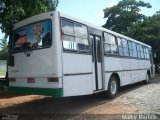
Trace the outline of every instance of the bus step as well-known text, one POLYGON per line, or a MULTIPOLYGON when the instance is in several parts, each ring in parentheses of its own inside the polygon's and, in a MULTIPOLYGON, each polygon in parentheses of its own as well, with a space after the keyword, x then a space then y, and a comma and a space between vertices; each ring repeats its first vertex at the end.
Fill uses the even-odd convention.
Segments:
POLYGON ((94 93, 98 93, 106 91, 103 89, 99 89, 101 90, 96 90, 92 92, 94 93))

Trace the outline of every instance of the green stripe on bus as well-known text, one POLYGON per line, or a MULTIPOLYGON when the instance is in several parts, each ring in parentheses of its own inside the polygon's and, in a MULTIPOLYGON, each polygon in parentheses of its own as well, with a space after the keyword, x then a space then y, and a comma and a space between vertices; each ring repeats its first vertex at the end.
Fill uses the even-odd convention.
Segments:
POLYGON ((61 88, 36 88, 22 87, 16 87, 10 86, 9 89, 10 92, 18 94, 30 94, 43 95, 57 97, 62 97, 63 95, 63 89, 61 88))

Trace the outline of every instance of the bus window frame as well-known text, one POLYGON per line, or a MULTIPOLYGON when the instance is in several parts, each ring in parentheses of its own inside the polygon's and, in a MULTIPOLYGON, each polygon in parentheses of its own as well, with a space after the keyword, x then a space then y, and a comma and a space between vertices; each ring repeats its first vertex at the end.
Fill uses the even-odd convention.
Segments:
MULTIPOLYGON (((131 56, 130 55, 130 51, 129 52, 129 56, 125 56, 124 54, 122 55, 119 54, 119 48, 118 50, 118 54, 106 53, 105 52, 105 46, 104 47, 103 50, 104 48, 104 55, 107 56, 111 56, 121 58, 135 59, 148 60, 150 59, 148 58, 139 58, 138 56, 137 45, 142 45, 140 46, 147 48, 145 49, 150 49, 148 46, 138 43, 129 39, 114 35, 115 34, 109 33, 104 31, 103 33, 107 33, 112 35, 116 37, 117 38, 115 38, 117 43, 116 43, 118 47, 120 47, 125 48, 123 46, 119 46, 118 43, 118 38, 120 38, 122 43, 122 38, 123 39, 127 40, 128 50, 131 50, 129 49, 129 45, 128 42, 134 43, 135 44, 137 57, 131 56)), ((134 51, 133 47, 132 45, 133 53, 134 51)), ((104 37, 103 36, 104 40, 105 41, 105 36, 104 37)), ((104 42, 104 46, 105 44, 105 42, 104 42)), ((108 44, 107 42, 106 44, 108 44)), ((124 49, 123 50, 124 52, 124 49)))
POLYGON ((91 44, 89 38, 89 33, 88 26, 84 24, 70 19, 63 17, 61 17, 60 20, 60 27, 61 31, 60 29, 61 33, 62 37, 61 36, 62 43, 62 47, 64 52, 68 53, 81 54, 91 54, 91 44), (75 26, 74 23, 77 23, 83 25, 87 28, 87 38, 77 36, 63 33, 62 26, 62 20, 65 20, 73 23, 73 26, 75 26), (63 41, 63 35, 71 36, 75 38, 74 39, 77 37, 78 38, 82 38, 87 39, 88 43, 88 45, 89 49, 87 50, 73 49, 68 49, 64 48, 63 41))
POLYGON ((103 52, 104 50, 104 55, 108 55, 117 56, 119 55, 119 51, 118 46, 117 36, 111 33, 104 31, 103 34, 103 41, 102 39, 103 43, 103 50, 104 48, 103 52), (115 44, 117 47, 117 54, 113 54, 112 52, 112 48, 111 48, 113 44, 112 44, 105 42, 105 33, 110 35, 114 37, 115 39, 115 44), (106 44, 110 46, 110 53, 106 53, 105 50, 105 46, 106 44))

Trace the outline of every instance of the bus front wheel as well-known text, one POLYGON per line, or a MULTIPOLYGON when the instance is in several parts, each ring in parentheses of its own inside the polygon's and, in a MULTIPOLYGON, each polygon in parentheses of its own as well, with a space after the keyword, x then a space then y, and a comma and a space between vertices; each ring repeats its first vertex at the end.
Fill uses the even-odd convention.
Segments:
POLYGON ((110 80, 109 81, 107 93, 107 97, 112 99, 113 98, 115 97, 118 91, 118 81, 116 77, 115 76, 111 76, 110 80))

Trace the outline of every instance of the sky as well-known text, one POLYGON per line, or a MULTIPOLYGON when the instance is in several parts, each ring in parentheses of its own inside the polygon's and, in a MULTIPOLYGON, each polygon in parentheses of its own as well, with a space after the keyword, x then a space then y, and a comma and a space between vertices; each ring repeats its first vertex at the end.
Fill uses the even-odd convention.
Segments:
MULTIPOLYGON (((112 7, 112 6, 117 4, 120 0, 59 0, 59 2, 57 10, 61 12, 69 15, 80 19, 94 24, 99 26, 103 26, 101 25, 105 24, 106 19, 102 18, 104 17, 103 9, 105 9, 107 7, 112 7)), ((141 13, 143 13, 148 16, 152 16, 156 11, 160 10, 159 3, 160 5, 160 1, 158 0, 143 0, 144 2, 149 3, 152 5, 152 8, 148 9, 142 9, 141 13)))
MULTIPOLYGON (((106 19, 103 18, 104 12, 103 14, 103 9, 107 8, 105 7, 110 7, 117 4, 120 0, 59 0, 59 2, 57 10, 63 13, 80 19, 81 20, 91 23, 96 25, 101 26, 104 24, 105 24, 106 19)), ((159 4, 160 6, 160 0, 143 0, 143 1, 151 4, 152 6, 152 8, 148 9, 142 9, 141 13, 142 13, 148 16, 152 16, 156 11, 160 10, 159 4)), ((1 31, 0 30, 0 39, 5 35, 1 33, 1 31)))

